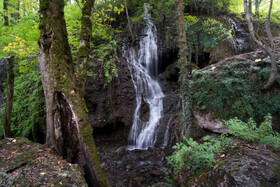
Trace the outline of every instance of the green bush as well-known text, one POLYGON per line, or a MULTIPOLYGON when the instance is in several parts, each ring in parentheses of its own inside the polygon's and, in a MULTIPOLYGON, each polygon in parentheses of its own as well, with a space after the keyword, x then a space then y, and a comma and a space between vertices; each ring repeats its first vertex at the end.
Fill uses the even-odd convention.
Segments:
POLYGON ((229 143, 230 139, 226 138, 225 136, 221 136, 220 140, 212 138, 209 136, 205 136, 203 139, 204 143, 200 144, 195 141, 191 138, 184 138, 185 143, 177 143, 173 148, 177 150, 176 154, 171 156, 167 157, 168 164, 172 167, 165 172, 172 178, 168 180, 171 183, 175 181, 181 183, 188 178, 184 179, 183 176, 190 176, 198 172, 202 169, 209 168, 213 167, 216 162, 215 158, 215 154, 219 152, 222 148, 229 143))
MULTIPOLYGON (((117 67, 116 63, 118 62, 117 51, 117 42, 114 40, 113 40, 108 43, 102 44, 98 46, 95 47, 95 58, 98 59, 103 62, 103 66, 104 74, 106 78, 107 82, 106 80, 105 86, 110 83, 114 78, 118 78, 118 74, 117 67)), ((90 71, 89 73, 91 73, 90 71)))
POLYGON ((191 88, 193 93, 192 98, 194 109, 202 111, 205 110, 211 110, 221 118, 226 119, 237 117, 242 120, 247 120, 251 117, 258 123, 264 120, 264 114, 270 113, 273 115, 279 113, 280 109, 280 95, 277 93, 280 87, 280 76, 278 76, 276 82, 266 95, 264 94, 262 88, 262 84, 268 80, 270 72, 269 68, 260 68, 252 66, 250 62, 238 59, 234 60, 228 61, 222 61, 216 64, 214 70, 209 67, 205 69, 194 71, 193 75, 191 88), (255 79, 251 78, 251 70, 255 71, 255 79))
POLYGON ((251 142, 258 142, 258 143, 270 145, 275 147, 278 148, 280 147, 280 134, 272 130, 272 118, 270 114, 266 116, 265 115, 265 120, 263 121, 259 127, 257 127, 257 125, 255 121, 251 118, 249 119, 247 123, 246 123, 242 121, 237 118, 231 119, 227 121, 225 121, 225 125, 227 125, 229 129, 229 133, 235 136, 251 142))

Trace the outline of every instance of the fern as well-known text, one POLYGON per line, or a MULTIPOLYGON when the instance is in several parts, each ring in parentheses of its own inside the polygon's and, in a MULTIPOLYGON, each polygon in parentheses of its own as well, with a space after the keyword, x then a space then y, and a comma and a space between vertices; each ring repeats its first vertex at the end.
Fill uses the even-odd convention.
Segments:
POLYGON ((263 121, 259 127, 257 127, 257 123, 251 118, 249 119, 247 123, 246 123, 242 121, 237 118, 231 119, 227 121, 225 121, 225 125, 227 125, 229 129, 229 133, 235 136, 251 142, 256 142, 260 143, 275 146, 273 147, 279 148, 280 146, 280 134, 276 132, 272 129, 272 118, 270 114, 269 114, 265 116, 265 120, 263 121))

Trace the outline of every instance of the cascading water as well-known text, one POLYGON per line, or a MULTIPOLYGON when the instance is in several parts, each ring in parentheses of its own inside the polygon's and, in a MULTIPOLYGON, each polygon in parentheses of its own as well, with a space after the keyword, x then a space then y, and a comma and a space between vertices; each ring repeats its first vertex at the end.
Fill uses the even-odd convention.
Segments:
POLYGON ((164 95, 158 82, 156 79, 158 74, 158 65, 157 42, 157 31, 155 25, 151 21, 151 17, 149 13, 148 14, 149 5, 145 3, 144 8, 144 18, 146 21, 146 26, 143 30, 143 37, 138 44, 140 44, 138 54, 137 56, 135 48, 128 46, 123 46, 123 56, 127 59, 129 68, 130 70, 136 93, 136 106, 132 128, 129 135, 129 149, 146 149, 154 146, 157 139, 156 131, 159 124, 160 119, 163 114, 163 106, 162 99, 164 95), (149 107, 149 117, 147 121, 141 119, 140 114, 140 110, 142 105, 147 104, 149 107))
POLYGON ((232 25, 235 32, 237 48, 238 50, 238 54, 239 54, 243 53, 246 49, 246 41, 248 37, 248 35, 244 30, 239 27, 238 26, 236 22, 231 18, 228 18, 231 24, 232 25))

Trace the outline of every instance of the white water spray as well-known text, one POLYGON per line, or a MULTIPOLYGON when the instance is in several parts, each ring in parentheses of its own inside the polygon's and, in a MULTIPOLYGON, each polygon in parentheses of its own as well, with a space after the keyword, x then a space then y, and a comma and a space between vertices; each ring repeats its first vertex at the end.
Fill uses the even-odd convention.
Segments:
POLYGON ((137 56, 133 47, 127 46, 123 46, 123 56, 127 59, 132 78, 136 92, 136 106, 132 128, 129 135, 129 149, 146 149, 149 147, 153 147, 157 139, 156 131, 159 124, 160 119, 163 115, 163 106, 162 99, 164 95, 158 82, 156 78, 158 74, 158 64, 157 41, 157 31, 155 25, 151 22, 150 15, 148 12, 149 6, 148 4, 144 4, 144 18, 147 24, 142 33, 144 37, 140 41, 140 46, 137 56), (140 120, 140 110, 142 102, 148 103, 150 113, 149 114, 149 118, 147 122, 140 120))

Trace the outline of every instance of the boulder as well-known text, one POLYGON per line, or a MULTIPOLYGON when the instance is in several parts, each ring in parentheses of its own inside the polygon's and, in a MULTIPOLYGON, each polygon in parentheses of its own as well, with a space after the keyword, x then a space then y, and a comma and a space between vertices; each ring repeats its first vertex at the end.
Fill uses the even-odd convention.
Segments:
POLYGON ((264 145, 249 144, 235 140, 229 148, 223 153, 216 166, 211 171, 207 172, 200 173, 197 177, 188 184, 188 186, 246 186, 250 187, 269 186, 280 186, 280 174, 279 176, 280 168, 280 151, 272 148, 263 146, 264 145))
POLYGON ((108 84, 104 74, 103 65, 101 61, 97 60, 96 59, 94 63, 95 65, 90 71, 97 76, 87 77, 85 98, 89 112, 90 122, 94 128, 100 128, 113 124, 123 124, 126 126, 130 126, 133 121, 134 111, 136 103, 135 96, 135 91, 131 76, 125 60, 120 57, 120 62, 117 62, 118 74, 118 78, 114 78, 112 82, 108 84))
POLYGON ((195 112, 194 113, 195 120, 197 125, 203 129, 206 129, 216 133, 222 134, 224 133, 228 133, 228 128, 225 126, 223 124, 219 119, 215 119, 211 113, 209 113, 205 115, 200 115, 199 113, 195 112))
POLYGON ((82 171, 78 165, 69 163, 53 153, 50 149, 45 146, 40 144, 34 143, 24 138, 8 138, 0 141, 0 186, 87 186, 82 171))
POLYGON ((212 64, 224 59, 235 55, 236 53, 236 48, 234 46, 234 41, 230 39, 225 39, 227 40, 222 41, 215 47, 211 49, 204 49, 204 52, 206 52, 210 53, 210 59, 209 64, 212 64))

